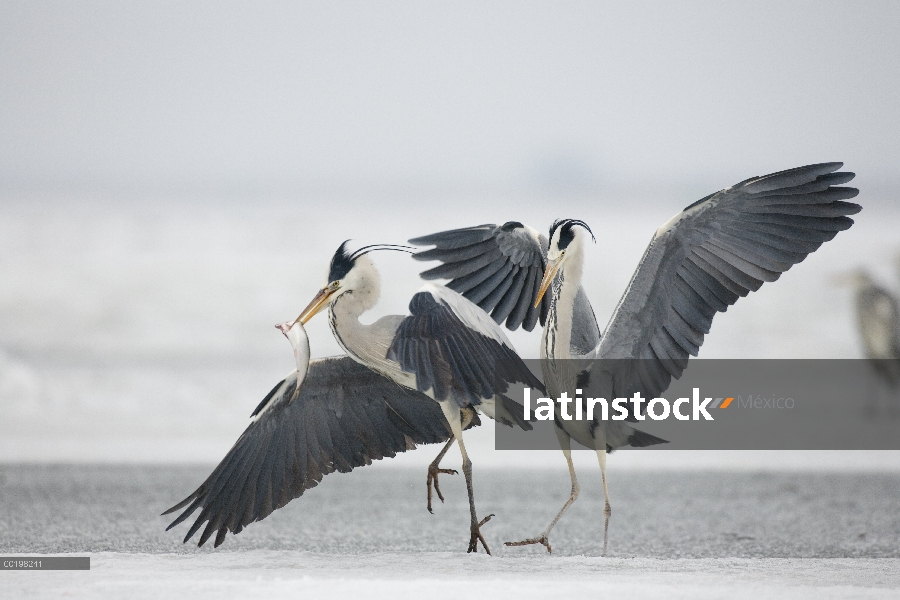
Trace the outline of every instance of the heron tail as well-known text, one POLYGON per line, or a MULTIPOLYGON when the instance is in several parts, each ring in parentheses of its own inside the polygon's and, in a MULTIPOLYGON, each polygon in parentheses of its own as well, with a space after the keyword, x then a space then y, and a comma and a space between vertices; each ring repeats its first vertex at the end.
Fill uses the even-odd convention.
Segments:
POLYGON ((635 429, 632 434, 628 438, 628 445, 635 447, 644 447, 658 444, 669 443, 668 441, 639 430, 635 429))

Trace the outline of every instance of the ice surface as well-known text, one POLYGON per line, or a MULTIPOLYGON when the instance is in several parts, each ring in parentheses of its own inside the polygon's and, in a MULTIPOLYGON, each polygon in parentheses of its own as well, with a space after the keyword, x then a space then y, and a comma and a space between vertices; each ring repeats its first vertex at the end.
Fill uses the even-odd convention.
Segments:
POLYGON ((248 553, 198 556, 103 553, 92 555, 91 571, 47 572, 4 572, 0 578, 0 593, 5 598, 185 598, 196 599, 247 598, 344 598, 457 600, 461 598, 533 599, 626 597, 667 600, 788 598, 795 599, 897 598, 900 581, 900 559, 635 559, 583 557, 556 558, 540 556, 516 559, 444 553, 409 553, 389 552, 367 555, 342 555, 284 551, 252 551, 248 553))
MULTIPOLYGON (((437 504, 434 516, 425 511, 425 470, 373 466, 326 476, 320 484, 259 523, 254 523, 216 549, 180 543, 190 524, 164 531, 175 516, 159 517, 160 513, 191 493, 205 478, 212 467, 67 465, 62 466, 0 465, 2 508, 0 515, 0 553, 116 552, 208 554, 254 550, 305 551, 318 553, 453 552, 464 550, 468 539, 468 509, 462 476, 441 476, 447 503, 437 504)), ((900 558, 900 477, 892 474, 637 472, 609 471, 609 482, 613 513, 610 528, 610 556, 622 558, 900 558)), ((569 483, 565 469, 505 470, 475 466, 474 475, 478 511, 497 515, 485 529, 495 555, 514 557, 542 554, 543 548, 506 548, 500 543, 538 533, 568 497, 569 483)), ((554 556, 600 556, 602 549, 602 493, 598 468, 579 470, 582 494, 553 532, 554 556)), ((448 458, 446 466, 459 467, 448 458)))
POLYGON ((568 482, 565 471, 480 469, 475 465, 478 510, 497 514, 484 530, 496 556, 466 555, 467 509, 462 477, 443 476, 446 499, 431 516, 425 509, 424 470, 368 467, 349 474, 327 476, 320 486, 215 548, 180 543, 188 524, 165 533, 169 519, 158 514, 194 489, 208 472, 209 466, 70 466, 8 465, 0 467, 0 555, 67 553, 92 556, 91 572, 0 572, 0 597, 151 598, 250 598, 298 596, 421 598, 498 597, 522 598, 617 595, 646 598, 888 598, 900 594, 900 478, 894 475, 644 472, 611 474, 612 510, 609 557, 601 557, 602 495, 596 471, 581 473, 582 495, 552 533, 553 556, 538 548, 505 548, 501 541, 538 533, 567 495, 568 482))

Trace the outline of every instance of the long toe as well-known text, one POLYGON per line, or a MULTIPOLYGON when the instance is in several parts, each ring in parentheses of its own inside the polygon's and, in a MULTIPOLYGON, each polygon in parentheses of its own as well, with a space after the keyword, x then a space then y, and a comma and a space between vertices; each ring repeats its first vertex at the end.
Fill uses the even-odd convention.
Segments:
POLYGON ((548 553, 552 553, 552 549, 548 538, 546 534, 540 537, 534 538, 530 538, 525 540, 514 542, 505 542, 505 546, 522 546, 536 544, 540 544, 546 547, 548 553))
MULTIPOLYGON (((428 512, 433 514, 432 506, 433 492, 433 485, 435 482, 435 480, 429 471, 427 482, 427 508, 428 512)), ((440 490, 438 488, 438 495, 443 503, 443 498, 440 494, 440 490)))
POLYGON ((445 500, 440 489, 438 475, 443 474, 455 475, 459 473, 452 469, 442 469, 433 464, 429 466, 427 481, 427 510, 433 514, 432 506, 433 492, 436 492, 439 499, 443 504, 444 500, 445 500))

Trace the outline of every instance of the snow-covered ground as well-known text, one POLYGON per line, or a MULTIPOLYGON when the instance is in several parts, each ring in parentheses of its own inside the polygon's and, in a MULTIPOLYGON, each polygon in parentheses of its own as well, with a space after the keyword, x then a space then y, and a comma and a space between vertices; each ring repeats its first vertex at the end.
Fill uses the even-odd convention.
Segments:
POLYGON ((618 597, 669 600, 788 598, 797 599, 896 598, 900 592, 900 559, 673 559, 570 557, 495 558, 457 553, 382 553, 362 555, 330 555, 302 552, 253 551, 241 554, 195 556, 100 553, 92 555, 91 571, 27 572, 20 571, 0 573, 0 592, 7 598, 180 598, 203 599, 344 598, 457 600, 461 598, 501 598, 522 599, 618 597))
POLYGON ((548 556, 542 547, 506 548, 502 542, 538 532, 568 495, 566 471, 475 468, 478 510, 497 514, 484 529, 495 556, 467 555, 467 506, 462 478, 443 476, 446 503, 437 505, 433 516, 425 510, 424 470, 371 466, 349 474, 333 475, 260 523, 254 523, 216 549, 180 543, 188 524, 164 532, 171 519, 158 514, 194 489, 208 472, 209 466, 0 465, 0 556, 60 554, 91 557, 91 571, 48 572, 0 571, 0 598, 153 598, 257 598, 304 597, 441 598, 478 597, 521 598, 617 595, 644 598, 885 598, 900 595, 900 478, 889 474, 614 472, 610 480, 613 508, 608 557, 602 557, 602 495, 597 470, 581 472, 582 494, 551 535, 554 553, 548 556))

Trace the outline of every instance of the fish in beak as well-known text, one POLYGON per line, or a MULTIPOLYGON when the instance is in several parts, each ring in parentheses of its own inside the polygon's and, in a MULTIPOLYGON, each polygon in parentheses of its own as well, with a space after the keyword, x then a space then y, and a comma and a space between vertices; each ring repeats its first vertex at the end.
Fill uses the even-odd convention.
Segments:
POLYGON ((544 273, 534 305, 535 308, 539 306, 546 291, 552 283, 559 268, 562 262, 562 256, 556 260, 549 261, 544 273))
POLYGON ((321 289, 305 309, 301 313, 294 322, 305 324, 315 315, 326 307, 330 298, 338 291, 338 288, 330 285, 321 289))
POLYGON ((307 335, 303 326, 300 322, 296 321, 292 322, 289 321, 275 325, 285 336, 291 344, 294 351, 298 372, 305 373, 308 366, 309 358, 309 344, 307 335))
POLYGON ((285 336, 291 344, 295 356, 297 376, 297 381, 295 390, 292 399, 298 396, 300 389, 308 371, 310 362, 310 353, 309 340, 302 323, 298 320, 281 323, 274 326, 285 335, 285 336))

